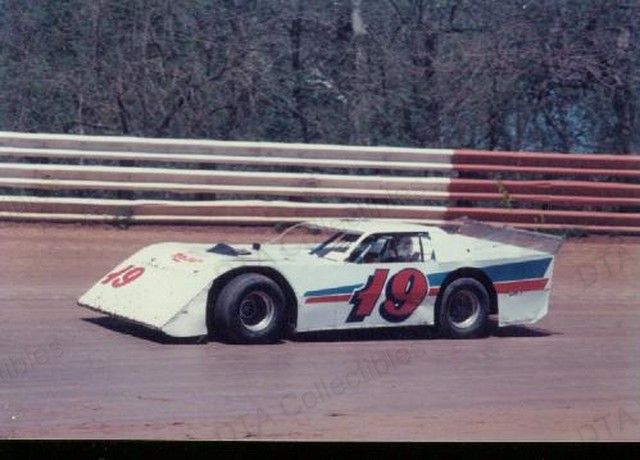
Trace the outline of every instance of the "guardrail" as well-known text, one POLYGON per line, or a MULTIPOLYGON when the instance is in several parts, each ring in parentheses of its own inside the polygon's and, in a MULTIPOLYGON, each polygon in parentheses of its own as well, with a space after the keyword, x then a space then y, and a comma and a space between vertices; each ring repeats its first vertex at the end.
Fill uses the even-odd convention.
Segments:
POLYGON ((322 217, 365 217, 394 218, 438 224, 461 216, 533 229, 572 229, 602 232, 640 233, 640 155, 571 154, 295 144, 39 134, 0 132, 0 219, 74 221, 179 222, 190 223, 238 223, 259 224, 322 217))

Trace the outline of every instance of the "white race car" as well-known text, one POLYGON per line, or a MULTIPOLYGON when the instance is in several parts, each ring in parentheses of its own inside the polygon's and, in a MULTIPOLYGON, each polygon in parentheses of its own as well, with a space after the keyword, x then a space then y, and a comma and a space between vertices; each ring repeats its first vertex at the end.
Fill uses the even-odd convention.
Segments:
POLYGON ((489 314, 497 314, 499 326, 535 323, 547 313, 555 255, 562 241, 559 237, 462 220, 443 227, 379 220, 321 219, 292 226, 268 243, 251 245, 160 243, 145 247, 113 269, 78 300, 79 305, 156 329, 175 337, 203 336, 213 333, 229 342, 260 343, 278 341, 287 330, 295 332, 364 328, 435 325, 442 334, 451 338, 477 337, 486 334, 489 314))

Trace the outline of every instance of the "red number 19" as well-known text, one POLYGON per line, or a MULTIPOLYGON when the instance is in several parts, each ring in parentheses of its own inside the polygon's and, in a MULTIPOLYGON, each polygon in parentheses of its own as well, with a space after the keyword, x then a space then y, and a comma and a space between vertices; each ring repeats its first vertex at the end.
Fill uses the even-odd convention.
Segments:
MULTIPOLYGON (((406 320, 417 308, 421 304, 428 292, 428 282, 424 274, 417 269, 407 268, 395 274, 386 285, 385 299, 380 305, 380 315, 389 322, 400 322, 406 320)), ((385 285, 389 269, 377 269, 369 278, 365 286, 354 293, 351 298, 349 303, 354 305, 346 321, 353 322, 361 321, 371 314, 376 305, 385 285)))
POLYGON ((142 267, 137 267, 130 265, 121 270, 109 273, 101 282, 101 284, 105 284, 110 283, 114 288, 118 288, 130 283, 134 281, 138 278, 144 273, 145 269, 142 267))

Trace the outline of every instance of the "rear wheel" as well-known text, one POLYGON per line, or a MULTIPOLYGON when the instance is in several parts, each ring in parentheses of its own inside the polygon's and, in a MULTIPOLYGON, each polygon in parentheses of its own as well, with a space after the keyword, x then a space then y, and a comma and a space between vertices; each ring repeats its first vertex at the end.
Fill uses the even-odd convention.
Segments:
POLYGON ((489 312, 489 295, 484 285, 474 278, 458 278, 447 286, 442 297, 438 313, 438 326, 441 333, 446 337, 459 339, 480 337, 486 334, 489 312))
POLYGON ((253 273, 248 273, 235 277, 221 290, 215 303, 214 312, 214 327, 226 341, 237 343, 269 343, 274 342, 281 338, 284 329, 285 319, 285 297, 277 283, 264 275, 253 273))

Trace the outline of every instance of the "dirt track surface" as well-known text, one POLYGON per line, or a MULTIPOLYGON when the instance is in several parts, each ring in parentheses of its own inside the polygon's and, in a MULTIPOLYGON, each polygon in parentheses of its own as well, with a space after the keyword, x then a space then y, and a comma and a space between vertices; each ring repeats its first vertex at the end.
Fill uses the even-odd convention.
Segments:
POLYGON ((434 339, 425 331, 370 332, 303 337, 268 346, 239 346, 216 343, 176 343, 75 306, 76 298, 125 257, 142 246, 157 241, 259 241, 269 234, 264 229, 244 228, 137 227, 126 230, 103 226, 0 224, 1 271, 0 286, 0 438, 283 439, 348 440, 640 440, 640 285, 634 276, 640 261, 640 239, 599 237, 569 240, 562 248, 556 267, 550 314, 534 327, 501 328, 487 339, 460 341, 434 339))

